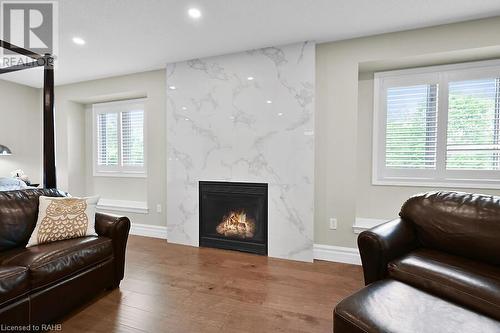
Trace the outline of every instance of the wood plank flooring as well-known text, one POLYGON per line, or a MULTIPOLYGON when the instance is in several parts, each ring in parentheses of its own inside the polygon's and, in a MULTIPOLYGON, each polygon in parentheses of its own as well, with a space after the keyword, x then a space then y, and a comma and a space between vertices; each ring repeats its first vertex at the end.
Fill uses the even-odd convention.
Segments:
POLYGON ((362 287, 362 271, 360 266, 317 261, 313 263, 302 263, 231 251, 192 247, 170 244, 163 240, 130 235, 127 252, 125 277, 119 289, 104 293, 101 297, 72 314, 62 322, 62 332, 215 332, 219 333, 234 332, 248 333, 263 332, 332 332, 332 310, 339 301, 362 287))

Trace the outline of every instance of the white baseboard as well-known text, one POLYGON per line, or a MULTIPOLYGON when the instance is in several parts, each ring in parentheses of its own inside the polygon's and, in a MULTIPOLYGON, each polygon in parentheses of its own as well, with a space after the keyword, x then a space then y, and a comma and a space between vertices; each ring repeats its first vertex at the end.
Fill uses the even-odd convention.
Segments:
POLYGON ((361 265, 361 261, 359 251, 357 248, 344 247, 327 245, 318 244, 314 244, 313 251, 314 255, 314 259, 336 262, 352 264, 361 265))
POLYGON ((101 198, 98 203, 97 208, 99 210, 134 213, 139 214, 148 214, 149 212, 148 206, 147 202, 138 201, 118 200, 109 199, 101 198))
POLYGON ((380 219, 366 218, 356 217, 355 222, 353 226, 353 232, 357 234, 361 233, 361 232, 372 228, 388 221, 390 220, 388 219, 380 219))
POLYGON ((167 239, 167 227, 165 226, 159 226, 143 224, 133 223, 131 225, 130 234, 135 235, 155 238, 166 239, 167 239))

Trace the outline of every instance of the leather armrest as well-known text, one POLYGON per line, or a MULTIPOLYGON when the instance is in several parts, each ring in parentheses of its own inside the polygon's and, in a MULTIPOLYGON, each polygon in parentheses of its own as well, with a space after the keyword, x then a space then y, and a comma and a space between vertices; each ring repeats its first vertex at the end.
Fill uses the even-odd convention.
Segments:
POLYGON ((115 286, 118 286, 124 275, 125 257, 126 246, 130 227, 130 220, 126 217, 100 213, 96 213, 96 221, 95 228, 98 235, 107 237, 112 239, 115 268, 115 286))
POLYGON ((385 278, 387 271, 387 264, 394 259, 403 255, 409 252, 417 247, 417 241, 415 231, 412 225, 399 218, 380 225, 369 230, 362 232, 358 238, 358 245, 361 257, 363 268, 365 282, 365 286, 371 283, 385 278))

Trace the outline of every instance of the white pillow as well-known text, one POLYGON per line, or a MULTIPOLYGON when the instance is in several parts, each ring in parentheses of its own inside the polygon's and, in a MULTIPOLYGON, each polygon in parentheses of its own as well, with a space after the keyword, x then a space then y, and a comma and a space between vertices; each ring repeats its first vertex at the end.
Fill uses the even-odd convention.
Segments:
POLYGON ((0 191, 4 191, 19 190, 28 188, 28 186, 21 180, 14 178, 0 177, 0 191))
POLYGON ((98 196, 85 198, 67 197, 53 197, 39 196, 39 210, 37 223, 33 232, 28 242, 27 247, 61 240, 87 236, 96 235, 95 226, 95 218, 96 208, 99 198, 98 196))

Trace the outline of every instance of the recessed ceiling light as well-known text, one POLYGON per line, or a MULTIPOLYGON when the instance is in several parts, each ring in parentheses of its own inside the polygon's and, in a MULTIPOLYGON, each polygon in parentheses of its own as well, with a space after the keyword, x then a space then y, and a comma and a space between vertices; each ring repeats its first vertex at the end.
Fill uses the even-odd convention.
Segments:
POLYGON ((172 90, 176 90, 177 88, 177 87, 172 85, 168 87, 170 88, 168 89, 172 90))
POLYGON ((72 39, 73 43, 77 44, 78 45, 85 45, 86 43, 86 41, 80 37, 73 37, 72 39))
POLYGON ((267 100, 266 103, 268 104, 272 104, 272 101, 271 100, 267 100))
POLYGON ((188 10, 188 14, 191 18, 195 19, 199 19, 202 15, 201 11, 199 9, 195 8, 191 8, 188 10))
POLYGON ((254 77, 250 76, 246 79, 250 81, 254 80, 254 77))

